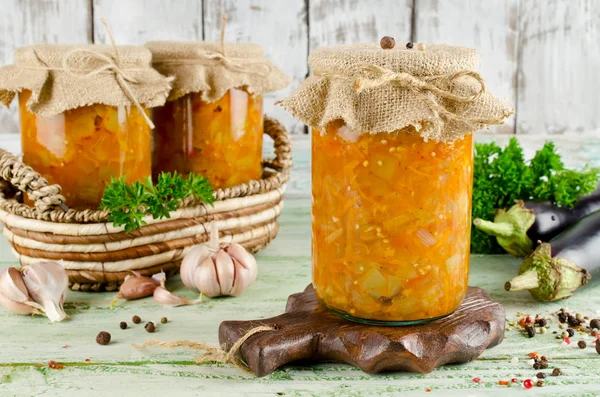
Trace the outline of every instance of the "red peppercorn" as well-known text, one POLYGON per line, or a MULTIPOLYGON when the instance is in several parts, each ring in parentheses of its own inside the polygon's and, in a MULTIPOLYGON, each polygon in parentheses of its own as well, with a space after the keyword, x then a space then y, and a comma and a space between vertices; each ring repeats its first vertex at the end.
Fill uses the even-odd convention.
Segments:
POLYGON ((570 344, 571 342, 571 341, 570 337, 567 337, 562 340, 567 344, 570 344))
POLYGON ((531 318, 528 316, 525 318, 525 323, 526 323, 528 324, 532 322, 531 318))
POLYGON ((517 378, 512 378, 511 381, 513 383, 518 383, 519 382, 517 378))
POLYGON ((527 379, 523 382, 523 386, 527 389, 533 388, 534 385, 532 380, 531 379, 527 379))
POLYGON ((475 383, 480 383, 482 382, 481 379, 482 378, 476 377, 471 380, 475 383))

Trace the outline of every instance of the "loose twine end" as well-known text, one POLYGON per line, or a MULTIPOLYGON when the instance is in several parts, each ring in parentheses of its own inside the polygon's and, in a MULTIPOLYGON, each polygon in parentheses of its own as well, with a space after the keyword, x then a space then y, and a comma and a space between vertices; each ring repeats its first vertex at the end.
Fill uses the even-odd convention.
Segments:
POLYGON ((141 345, 132 344, 135 349, 142 350, 148 347, 157 346, 164 348, 171 348, 186 347, 198 350, 204 350, 206 353, 196 359, 196 363, 201 364, 212 362, 216 362, 226 364, 231 364, 240 369, 245 371, 249 371, 248 365, 236 356, 244 342, 252 336, 258 333, 277 330, 271 326, 257 326, 246 332, 241 338, 236 341, 228 351, 225 350, 225 346, 217 347, 200 342, 188 340, 181 340, 169 342, 164 342, 156 340, 150 340, 141 345))

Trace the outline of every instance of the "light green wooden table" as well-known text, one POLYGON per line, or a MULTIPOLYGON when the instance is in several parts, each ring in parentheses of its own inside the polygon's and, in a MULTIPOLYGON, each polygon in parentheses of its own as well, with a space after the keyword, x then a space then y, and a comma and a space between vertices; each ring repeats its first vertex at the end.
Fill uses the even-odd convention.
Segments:
MULTIPOLYGON (((170 340, 191 339, 217 345, 217 330, 221 321, 266 318, 283 312, 288 295, 303 290, 310 281, 310 200, 308 196, 308 140, 296 141, 294 172, 281 221, 280 236, 257 256, 260 272, 257 282, 241 297, 209 300, 200 305, 177 308, 164 308, 147 299, 117 305, 114 310, 110 309, 111 293, 69 293, 66 308, 71 320, 52 325, 43 317, 18 316, 0 310, 0 396, 153 396, 236 396, 281 395, 286 396, 315 395, 332 396, 419 395, 504 396, 508 393, 562 396, 600 395, 600 357, 592 347, 580 351, 575 343, 562 347, 552 333, 529 338, 514 330, 507 332, 503 344, 485 352, 479 359, 468 364, 444 366, 427 375, 392 373, 370 376, 347 365, 325 364, 310 366, 289 366, 263 378, 258 378, 227 365, 195 365, 194 358, 197 352, 183 349, 165 351, 158 348, 139 351, 131 347, 150 339, 170 340), (497 384, 498 380, 534 378, 536 371, 527 365, 527 353, 536 351, 551 358, 551 364, 560 367, 566 374, 560 378, 548 377, 546 387, 527 390, 515 387, 508 389, 497 384), (147 334, 142 326, 147 321, 158 322, 163 315, 169 318, 169 324, 159 326, 155 334, 147 334), (97 345, 94 338, 101 329, 111 333, 114 341, 108 346, 97 345), (65 364, 64 370, 53 370, 46 367, 49 360, 65 364), (131 323, 131 317, 137 314, 145 321, 136 326, 131 323), (131 327, 122 331, 118 324, 126 320, 131 327), (472 377, 480 377, 485 383, 474 384, 472 377), (516 365, 510 362, 513 356, 521 360, 516 365)), ((470 285, 484 287, 492 298, 504 303, 509 320, 514 319, 518 311, 532 314, 549 312, 565 307, 588 314, 595 314, 600 307, 600 283, 592 283, 584 287, 570 300, 552 304, 537 304, 527 292, 508 293, 503 290, 503 283, 518 271, 519 260, 504 256, 486 257, 473 256, 471 260, 470 285)), ((588 144, 567 142, 563 147, 570 151, 569 162, 576 165, 588 162, 594 152, 588 144)), ((3 237, 0 241, 0 267, 16 266, 3 237)), ((168 286, 178 294, 192 298, 196 297, 192 291, 184 289, 179 279, 169 280, 168 286)))
MULTIPOLYGON (((71 320, 51 325, 43 316, 34 318, 0 312, 0 327, 3 336, 0 343, 0 396, 72 396, 81 395, 108 396, 287 395, 369 396, 399 393, 406 395, 425 393, 426 388, 432 388, 431 395, 465 395, 494 396, 524 390, 496 385, 499 379, 534 377, 536 372, 526 364, 526 354, 533 350, 546 355, 566 373, 564 377, 547 379, 547 386, 526 391, 532 395, 551 394, 556 396, 600 394, 600 357, 593 348, 581 350, 573 345, 561 346, 551 333, 530 339, 515 330, 507 332, 505 341, 470 364, 445 366, 428 375, 393 373, 371 376, 346 365, 324 364, 312 366, 290 366, 261 379, 226 365, 198 365, 194 363, 195 352, 184 349, 167 351, 155 348, 140 352, 130 346, 151 339, 165 340, 190 339, 216 344, 218 326, 222 320, 270 317, 283 312, 288 294, 302 290, 310 281, 310 216, 308 199, 289 199, 281 220, 281 233, 273 244, 257 256, 261 272, 256 283, 241 297, 209 300, 199 305, 171 309, 158 306, 148 299, 121 304, 110 310, 111 293, 70 293, 65 306, 71 320), (156 334, 145 333, 142 324, 134 326, 130 318, 136 314, 144 320, 158 322, 163 315, 169 318, 169 324, 160 325, 156 334), (112 333, 113 341, 109 346, 96 345, 95 336, 101 329, 112 333), (49 359, 66 365, 61 371, 47 368, 49 359), (119 328, 119 321, 126 321, 131 325, 126 331, 119 328), (476 375, 486 382, 480 385, 471 382, 476 375), (510 364, 510 358, 517 356, 520 363, 510 364)), ((547 312, 564 306, 587 313, 594 313, 600 302, 598 285, 587 285, 568 301, 544 305, 535 303, 527 293, 507 293, 502 288, 503 282, 517 270, 518 261, 504 256, 487 257, 473 256, 471 262, 470 284, 484 287, 491 297, 505 304, 508 318, 514 318, 517 311, 534 314, 547 312)), ((17 265, 10 255, 6 241, 2 240, 0 247, 2 266, 17 265)), ((183 288, 178 278, 168 283, 177 293, 192 298, 195 294, 183 288)))

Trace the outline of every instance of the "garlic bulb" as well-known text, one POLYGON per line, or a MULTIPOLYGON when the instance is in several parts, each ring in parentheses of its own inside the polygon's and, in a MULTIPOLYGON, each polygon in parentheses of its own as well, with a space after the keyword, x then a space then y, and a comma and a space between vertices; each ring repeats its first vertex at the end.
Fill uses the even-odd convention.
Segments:
POLYGON ((239 295, 256 280, 258 269, 255 258, 240 245, 236 243, 226 244, 219 244, 218 233, 215 223, 211 223, 210 242, 193 248, 185 255, 180 270, 182 281, 187 287, 196 289, 208 297, 212 297, 224 295, 235 296, 239 295))
POLYGON ((35 302, 42 306, 47 317, 53 322, 61 321, 67 318, 63 305, 68 288, 68 277, 64 268, 56 262, 44 262, 30 265, 24 268, 22 272, 24 282, 30 295, 35 302))
POLYGON ((40 314, 44 311, 40 305, 33 301, 28 292, 21 274, 15 267, 4 268, 0 274, 0 306, 1 306, 10 311, 19 314, 40 314))

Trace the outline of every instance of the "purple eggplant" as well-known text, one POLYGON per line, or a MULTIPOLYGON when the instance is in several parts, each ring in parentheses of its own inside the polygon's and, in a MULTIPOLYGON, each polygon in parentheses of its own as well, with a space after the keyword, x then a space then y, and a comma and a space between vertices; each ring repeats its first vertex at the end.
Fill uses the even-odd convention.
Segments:
POLYGON ((533 252, 538 241, 547 242, 586 216, 600 209, 600 192, 596 191, 594 194, 581 198, 573 208, 558 207, 547 201, 541 202, 517 200, 515 205, 507 210, 499 209, 493 222, 478 218, 473 221, 475 227, 490 235, 495 236, 500 246, 508 253, 522 258, 533 252))

